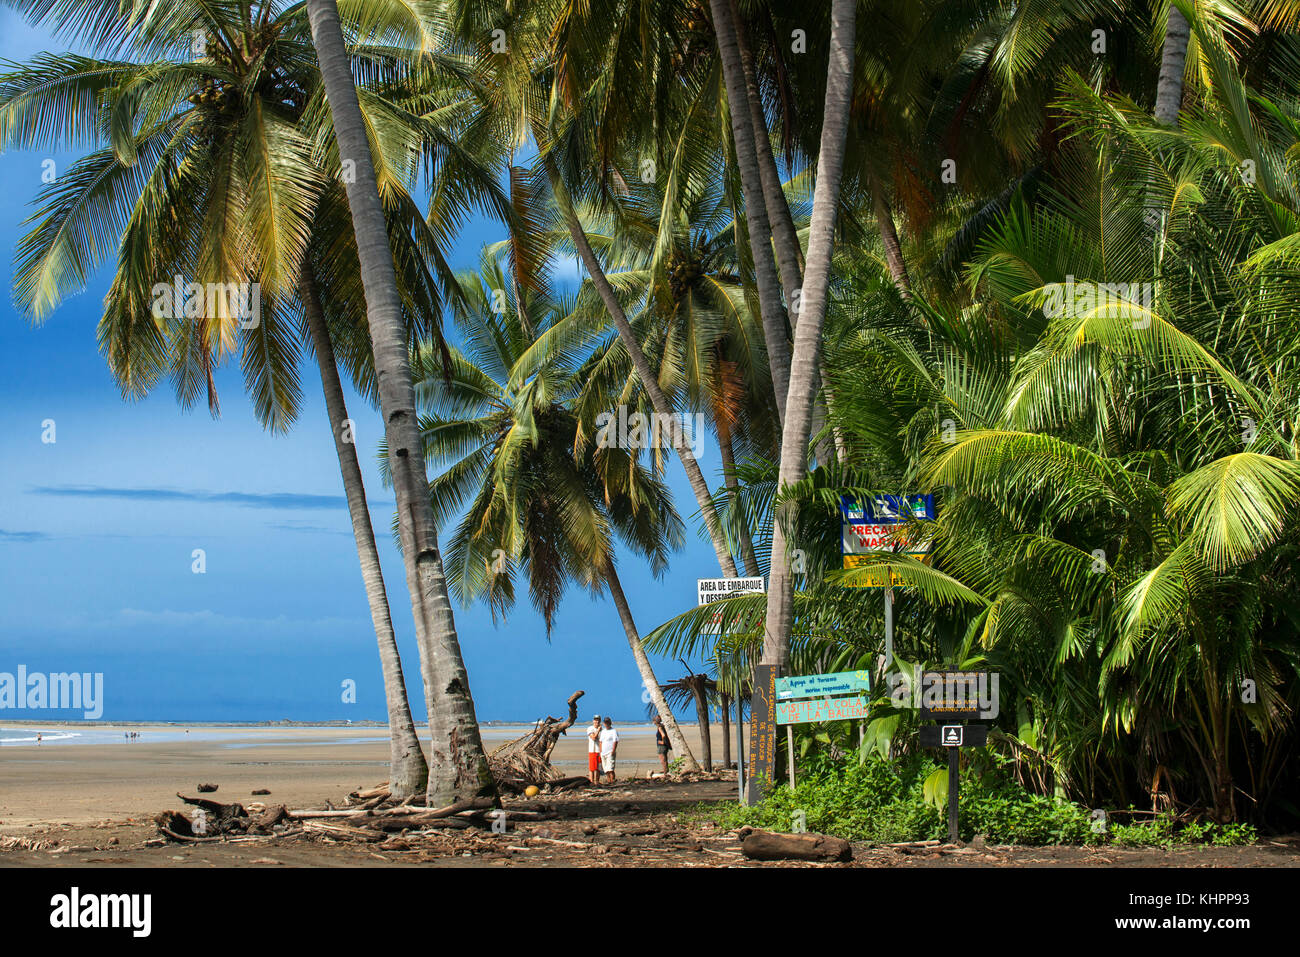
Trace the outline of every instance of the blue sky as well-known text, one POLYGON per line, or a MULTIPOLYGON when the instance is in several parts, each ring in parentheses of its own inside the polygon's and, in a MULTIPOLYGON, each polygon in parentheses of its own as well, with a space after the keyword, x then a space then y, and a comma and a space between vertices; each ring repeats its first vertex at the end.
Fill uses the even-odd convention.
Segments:
MULTIPOLYGON (((239 367, 228 364, 217 374, 223 416, 213 421, 202 404, 186 412, 177 405, 167 383, 145 401, 124 402, 95 346, 95 327, 109 275, 102 274, 36 329, 12 306, 12 252, 41 182, 43 153, 0 153, 0 239, 6 295, 0 298, 0 636, 0 670, 103 672, 105 720, 273 720, 382 719, 385 714, 381 673, 316 371, 309 364, 300 370, 306 402, 292 433, 275 437, 259 428, 243 392, 239 367), (341 684, 356 681, 357 703, 343 704, 341 684), (192 573, 193 550, 206 553, 206 574, 192 573), (42 442, 45 420, 54 420, 55 443, 42 442)), ((562 606, 550 644, 537 614, 523 601, 506 622, 495 625, 483 606, 457 610, 457 624, 480 720, 525 720, 559 712, 572 690, 587 690, 582 709, 645 721, 639 679, 612 603, 572 592, 562 606)), ((693 530, 665 578, 653 581, 645 565, 626 555, 619 568, 641 632, 695 604, 695 579, 719 575, 712 550, 693 530)), ((384 534, 379 543, 413 708, 424 719, 418 664, 400 558, 384 534)), ((349 394, 376 529, 387 530, 393 499, 379 480, 372 453, 383 431, 377 413, 349 394)), ((6 10, 0 13, 0 58, 16 60, 64 45, 28 28, 6 10)), ((474 222, 453 253, 456 266, 476 267, 481 246, 501 236, 492 223, 474 222)), ((683 517, 696 510, 679 464, 669 475, 683 517)), ((0 712, 0 724, 7 718, 76 719, 76 712, 0 712)), ((684 672, 681 663, 655 658, 657 676, 666 681, 684 672)), ((700 464, 715 482, 719 466, 716 449, 706 447, 700 464)))

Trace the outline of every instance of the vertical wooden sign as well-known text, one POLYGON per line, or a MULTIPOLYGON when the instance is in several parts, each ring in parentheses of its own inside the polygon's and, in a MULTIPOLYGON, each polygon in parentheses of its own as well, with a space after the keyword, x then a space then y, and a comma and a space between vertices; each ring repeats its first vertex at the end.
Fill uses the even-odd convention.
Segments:
POLYGON ((776 738, 776 702, 775 689, 777 674, 776 665, 760 664, 755 667, 751 705, 751 726, 745 803, 751 806, 760 802, 772 785, 774 777, 776 738))

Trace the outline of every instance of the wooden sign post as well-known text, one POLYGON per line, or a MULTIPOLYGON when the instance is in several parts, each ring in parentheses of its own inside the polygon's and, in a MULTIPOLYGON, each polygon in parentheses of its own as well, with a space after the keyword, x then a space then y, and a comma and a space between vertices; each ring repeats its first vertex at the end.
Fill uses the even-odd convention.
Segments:
POLYGON ((749 745, 748 775, 745 788, 744 803, 751 806, 760 802, 773 782, 775 761, 776 707, 775 687, 777 679, 777 666, 769 664, 760 664, 755 667, 751 705, 751 727, 749 745))
POLYGON ((997 677, 983 671, 950 671, 924 672, 919 688, 914 689, 920 700, 920 718, 946 723, 921 726, 919 730, 919 743, 924 747, 943 747, 948 753, 948 827, 950 844, 959 841, 959 752, 962 747, 981 747, 987 745, 988 725, 964 723, 969 720, 996 717, 998 710, 996 700, 997 677))
POLYGON ((858 691, 869 692, 870 675, 865 671, 847 672, 778 678, 774 685, 774 696, 776 700, 776 722, 787 726, 790 788, 794 789, 796 782, 793 724, 864 719, 868 712, 869 700, 865 695, 853 694, 858 691))

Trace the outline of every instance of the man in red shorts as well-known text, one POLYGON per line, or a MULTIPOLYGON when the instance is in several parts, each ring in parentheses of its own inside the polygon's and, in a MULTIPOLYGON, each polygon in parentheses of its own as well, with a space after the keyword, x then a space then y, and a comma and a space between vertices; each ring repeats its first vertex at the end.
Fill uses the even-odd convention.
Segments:
POLYGON ((599 786, 599 779, 601 755, 600 750, 601 716, 596 714, 592 720, 592 725, 587 729, 588 745, 588 777, 593 786, 599 786))

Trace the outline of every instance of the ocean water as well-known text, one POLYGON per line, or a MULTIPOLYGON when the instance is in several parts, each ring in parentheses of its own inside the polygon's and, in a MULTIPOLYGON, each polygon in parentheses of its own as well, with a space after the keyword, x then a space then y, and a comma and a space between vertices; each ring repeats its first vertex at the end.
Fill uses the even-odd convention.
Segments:
MULTIPOLYGON (((297 740, 276 734, 277 728, 260 727, 256 730, 234 727, 203 726, 190 728, 167 726, 135 727, 140 737, 134 740, 127 740, 124 730, 92 726, 80 727, 0 727, 0 747, 44 747, 64 744, 124 746, 140 743, 164 743, 186 741, 202 741, 206 743, 220 743, 229 748, 253 748, 270 745, 311 747, 320 745, 372 743, 386 741, 388 737, 386 727, 347 729, 336 725, 317 729, 352 733, 346 736, 312 740, 297 740)), ((511 740, 526 732, 531 725, 521 724, 487 724, 480 728, 485 744, 492 746, 511 740)), ((619 725, 622 736, 639 736, 653 734, 653 727, 648 725, 619 725)), ((568 729, 568 737, 582 739, 586 726, 568 729)), ((295 726, 284 731, 312 730, 312 726, 295 726)), ((417 727, 422 740, 428 728, 417 727)))
POLYGON ((186 740, 218 741, 228 739, 242 739, 250 736, 250 732, 238 729, 200 728, 190 729, 165 727, 136 729, 141 736, 135 741, 127 740, 124 730, 95 727, 80 728, 63 726, 51 728, 31 727, 0 727, 0 747, 40 747, 64 744, 123 745, 145 742, 172 742, 186 740))
POLYGON ((29 744, 34 745, 38 743, 65 741, 75 739, 81 736, 79 732, 64 730, 48 730, 25 728, 20 729, 0 728, 0 746, 29 744), (41 739, 37 737, 39 732, 41 739))

